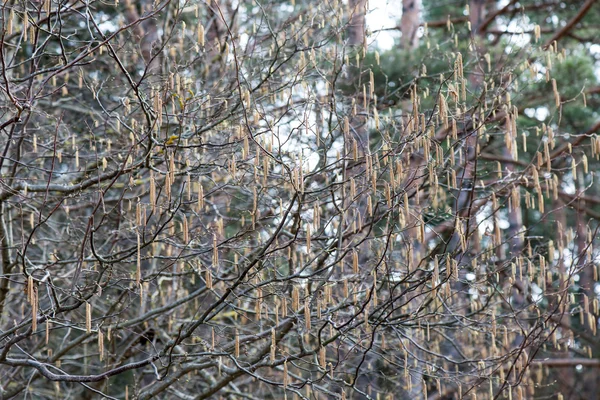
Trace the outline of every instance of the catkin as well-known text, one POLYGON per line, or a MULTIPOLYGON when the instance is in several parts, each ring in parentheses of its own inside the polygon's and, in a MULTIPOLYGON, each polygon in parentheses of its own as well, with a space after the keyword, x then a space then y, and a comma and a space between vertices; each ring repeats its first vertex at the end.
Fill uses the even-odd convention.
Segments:
POLYGON ((85 303, 86 314, 86 318, 85 322, 86 328, 86 333, 89 334, 91 333, 92 322, 91 319, 91 304, 88 302, 85 303))
POLYGON ((237 328, 235 331, 235 342, 234 346, 235 346, 234 352, 234 356, 237 358, 239 358, 240 354, 240 348, 239 333, 237 328))
POLYGON ((98 339, 99 357, 100 361, 103 361, 104 357, 104 335, 101 329, 98 329, 98 339))
POLYGON ((276 335, 275 330, 273 327, 271 330, 271 337, 270 356, 270 361, 273 362, 275 361, 276 353, 276 335))
POLYGON ((198 44, 202 47, 206 46, 205 45, 205 30, 202 24, 198 24, 197 33, 197 38, 198 44))
POLYGON ((311 326, 311 313, 310 300, 310 296, 307 296, 305 300, 304 308, 305 324, 305 329, 310 332, 311 326))

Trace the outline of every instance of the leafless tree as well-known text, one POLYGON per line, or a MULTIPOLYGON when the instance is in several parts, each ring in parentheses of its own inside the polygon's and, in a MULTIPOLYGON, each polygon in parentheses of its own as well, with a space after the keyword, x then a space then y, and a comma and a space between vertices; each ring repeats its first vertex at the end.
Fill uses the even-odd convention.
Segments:
POLYGON ((598 86, 565 89, 553 67, 571 59, 561 44, 585 47, 599 30, 585 25, 598 11, 591 0, 556 13, 560 28, 536 22, 538 15, 560 7, 535 3, 474 1, 442 20, 429 20, 436 8, 429 1, 403 0, 399 48, 380 53, 367 27, 368 3, 362 0, 311 2, 190 1, 4 0, 1 10, 0 75, 0 391, 2 398, 204 399, 209 398, 363 398, 374 399, 533 398, 547 393, 555 369, 583 370, 584 394, 596 389, 591 371, 600 366, 600 346, 597 338, 599 193, 593 176, 600 157, 599 114, 591 112, 592 125, 581 127, 562 113, 568 107, 600 103, 598 86), (533 108, 546 110, 550 120, 521 121, 533 108), (525 34, 513 30, 513 20, 530 29, 527 40, 503 42, 525 34), (400 64, 403 78, 391 78, 400 64), (543 85, 545 94, 526 89, 543 85))

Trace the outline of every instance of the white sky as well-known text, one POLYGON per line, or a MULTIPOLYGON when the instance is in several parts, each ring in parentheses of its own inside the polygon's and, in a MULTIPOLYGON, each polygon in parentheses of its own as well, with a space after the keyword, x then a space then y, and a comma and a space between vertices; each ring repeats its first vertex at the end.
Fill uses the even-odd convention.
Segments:
MULTIPOLYGON (((368 0, 368 6, 369 10, 367 14, 366 19, 369 31, 374 32, 380 29, 391 28, 399 24, 402 11, 402 4, 401 0, 368 0)), ((395 38, 399 38, 400 34, 398 30, 391 30, 374 33, 369 37, 370 45, 374 45, 382 50, 388 50, 393 47, 395 38)))

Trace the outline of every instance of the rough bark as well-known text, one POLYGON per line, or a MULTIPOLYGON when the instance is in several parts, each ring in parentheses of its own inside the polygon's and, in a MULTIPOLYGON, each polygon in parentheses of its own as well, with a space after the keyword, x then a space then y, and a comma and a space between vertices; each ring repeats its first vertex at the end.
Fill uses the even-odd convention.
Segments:
POLYGON ((365 18, 366 10, 366 0, 349 0, 349 20, 347 28, 348 44, 351 46, 366 46, 365 42, 366 38, 365 34, 366 26, 365 18))
POLYGON ((401 31, 401 44, 404 49, 409 49, 417 47, 418 43, 418 37, 417 32, 420 25, 420 17, 419 19, 421 4, 421 0, 402 0, 402 13, 400 25, 401 31))

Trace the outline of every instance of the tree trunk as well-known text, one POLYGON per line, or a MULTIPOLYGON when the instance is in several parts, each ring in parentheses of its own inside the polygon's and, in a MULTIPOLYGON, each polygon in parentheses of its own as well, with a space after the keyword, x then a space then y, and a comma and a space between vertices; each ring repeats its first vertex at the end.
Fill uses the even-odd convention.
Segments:
POLYGON ((402 5, 402 14, 400 28, 401 26, 401 44, 403 49, 411 49, 417 47, 418 41, 417 31, 420 24, 420 17, 419 19, 421 4, 421 0, 403 0, 402 5))
POLYGON ((479 33, 479 28, 484 19, 485 11, 485 0, 470 0, 469 5, 470 13, 469 18, 471 25, 471 29, 478 37, 479 33))
POLYGON ((366 25, 365 21, 366 5, 366 0, 349 0, 349 9, 350 17, 347 30, 348 40, 348 45, 353 46, 366 46, 365 39, 366 39, 365 35, 366 25))

